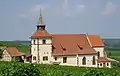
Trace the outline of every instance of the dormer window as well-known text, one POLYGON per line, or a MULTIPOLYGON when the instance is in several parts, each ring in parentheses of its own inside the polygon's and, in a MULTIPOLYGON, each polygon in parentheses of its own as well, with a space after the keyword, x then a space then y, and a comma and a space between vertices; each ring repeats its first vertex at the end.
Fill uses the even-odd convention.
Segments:
POLYGON ((42 44, 46 44, 46 40, 42 40, 42 44))
POLYGON ((66 51, 66 48, 61 48, 65 51, 66 51))
POLYGON ((83 47, 78 44, 76 45, 81 49, 79 50, 83 50, 83 47))
POLYGON ((62 45, 60 44, 62 49, 65 51, 66 51, 66 48, 62 45))
POLYGON ((80 47, 80 50, 83 50, 83 47, 80 47))

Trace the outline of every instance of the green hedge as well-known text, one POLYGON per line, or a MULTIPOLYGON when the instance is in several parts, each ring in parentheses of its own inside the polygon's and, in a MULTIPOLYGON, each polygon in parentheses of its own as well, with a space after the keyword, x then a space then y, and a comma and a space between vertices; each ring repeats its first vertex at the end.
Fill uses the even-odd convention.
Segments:
POLYGON ((120 76, 120 68, 109 69, 109 68, 89 68, 75 67, 67 66, 51 65, 47 65, 39 64, 41 65, 35 64, 20 63, 16 62, 0 62, 0 76, 120 76))

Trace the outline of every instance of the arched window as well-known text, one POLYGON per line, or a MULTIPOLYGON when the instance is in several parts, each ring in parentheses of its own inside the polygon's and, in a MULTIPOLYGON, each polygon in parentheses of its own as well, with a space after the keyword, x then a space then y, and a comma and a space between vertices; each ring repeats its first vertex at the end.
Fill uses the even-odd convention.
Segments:
POLYGON ((109 63, 107 63, 107 66, 109 66, 109 63))
POLYGON ((96 64, 95 57, 94 55, 93 57, 93 65, 95 65, 96 64))
POLYGON ((100 52, 98 50, 98 59, 100 56, 100 52))
POLYGON ((83 57, 82 61, 82 65, 86 65, 86 57, 83 57))
POLYGON ((34 45, 36 43, 34 39, 33 42, 34 45))

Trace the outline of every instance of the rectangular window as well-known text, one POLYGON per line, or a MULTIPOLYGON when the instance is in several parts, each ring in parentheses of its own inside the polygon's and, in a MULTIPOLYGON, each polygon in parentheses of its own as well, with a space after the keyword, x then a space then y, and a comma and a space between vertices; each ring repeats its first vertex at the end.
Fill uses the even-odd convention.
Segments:
POLYGON ((42 44, 46 44, 46 40, 42 40, 42 44))
POLYGON ((43 59, 43 61, 48 61, 48 56, 44 56, 43 59))
POLYGON ((33 60, 36 60, 36 56, 33 56, 33 60))
POLYGON ((67 57, 63 57, 63 63, 67 63, 67 57))

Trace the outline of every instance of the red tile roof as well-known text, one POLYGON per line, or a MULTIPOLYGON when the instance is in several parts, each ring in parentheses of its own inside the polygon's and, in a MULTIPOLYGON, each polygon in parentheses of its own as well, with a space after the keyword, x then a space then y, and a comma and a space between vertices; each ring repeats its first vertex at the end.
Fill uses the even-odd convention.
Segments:
POLYGON ((104 46, 104 42, 102 40, 99 35, 88 35, 88 38, 93 48, 94 47, 99 47, 104 46))
POLYGON ((110 60, 105 57, 101 57, 97 60, 100 64, 100 62, 110 62, 110 60))
POLYGON ((39 30, 34 31, 36 32, 30 37, 32 38, 36 38, 45 37, 52 36, 45 30, 37 29, 39 30))
POLYGON ((9 47, 6 49, 8 53, 12 56, 20 56, 24 55, 24 54, 20 52, 17 48, 13 47, 9 47))
POLYGON ((96 51, 90 47, 90 46, 87 39, 85 34, 52 34, 52 44, 54 48, 53 49, 53 55, 69 55, 84 54, 96 54, 96 51))

